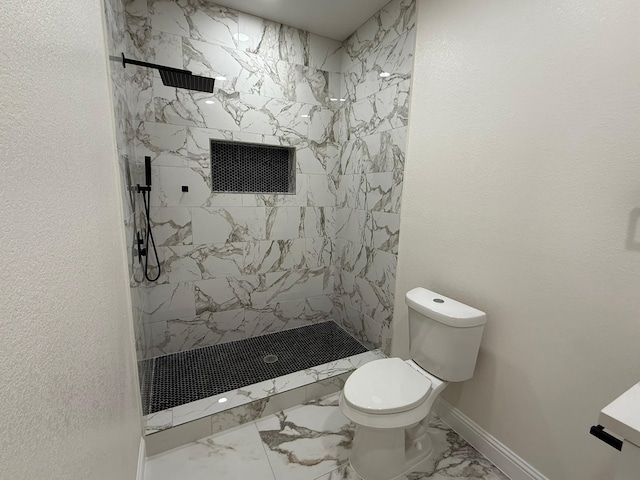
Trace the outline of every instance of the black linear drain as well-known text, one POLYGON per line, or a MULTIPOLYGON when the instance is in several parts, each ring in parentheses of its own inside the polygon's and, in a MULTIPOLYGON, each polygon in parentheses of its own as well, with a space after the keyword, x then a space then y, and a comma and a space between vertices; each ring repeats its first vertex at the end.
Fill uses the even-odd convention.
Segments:
POLYGON ((153 413, 298 371, 368 351, 368 350, 331 320, 307 326, 260 336, 167 355, 143 361, 141 367, 152 373, 144 376, 147 398, 143 399, 145 414, 153 413))

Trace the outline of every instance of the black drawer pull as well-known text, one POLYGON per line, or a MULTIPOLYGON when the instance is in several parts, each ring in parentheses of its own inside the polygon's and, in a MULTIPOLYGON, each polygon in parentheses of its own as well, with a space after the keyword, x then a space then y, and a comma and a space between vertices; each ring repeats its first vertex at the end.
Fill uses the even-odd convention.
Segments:
POLYGON ((610 434, 604 431, 604 427, 600 425, 592 426, 590 430, 591 434, 621 452, 622 448, 623 442, 610 434))

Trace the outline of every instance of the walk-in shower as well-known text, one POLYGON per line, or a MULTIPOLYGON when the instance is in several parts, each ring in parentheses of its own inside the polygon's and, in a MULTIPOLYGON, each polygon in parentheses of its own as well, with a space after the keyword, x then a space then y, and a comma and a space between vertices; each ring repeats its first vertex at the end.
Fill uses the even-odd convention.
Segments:
MULTIPOLYGON (((338 372, 346 371, 344 367, 336 366, 336 361, 369 352, 366 347, 331 320, 330 312, 326 310, 325 316, 306 323, 303 318, 294 319, 295 328, 264 332, 255 336, 167 353, 157 352, 139 362, 143 411, 145 415, 154 416, 191 403, 247 388, 323 365, 331 365, 326 372, 321 370, 314 373, 319 379, 331 376, 332 367, 338 372)), ((208 142, 211 171, 207 184, 213 195, 236 195, 239 200, 245 195, 296 196, 298 189, 296 174, 296 147, 210 138, 208 142)), ((160 167, 153 167, 151 156, 145 155, 141 183, 134 182, 129 161, 126 157, 126 181, 133 215, 132 263, 133 279, 145 289, 162 288, 176 275, 174 264, 163 265, 169 252, 187 248, 180 246, 167 247, 166 239, 159 246, 155 241, 153 215, 163 204, 152 205, 152 191, 156 186, 152 184, 152 168, 168 169, 160 162, 160 167)), ((128 59, 122 54, 122 64, 159 70, 163 86, 198 92, 213 93, 214 79, 194 75, 189 71, 128 59)), ((242 238, 242 233, 231 233, 224 243, 231 245, 242 238)), ((279 241, 283 244, 278 254, 285 255, 296 242, 279 241)), ((180 194, 187 198, 190 192, 189 185, 180 185, 180 194)), ((283 393, 287 386, 273 389, 272 394, 283 393)), ((250 272, 246 253, 243 273, 250 272)), ((224 272, 213 271, 211 276, 224 278, 224 272)), ((300 267, 282 265, 280 270, 300 267)), ((265 280, 271 269, 266 270, 261 282, 265 280)), ((302 251, 302 260, 309 253, 302 251)), ((310 295, 324 294, 322 290, 310 295)), ((247 225, 248 230, 258 225, 247 225)), ((252 249, 254 244, 242 248, 252 249)), ((257 285, 264 290, 267 285, 257 285)), ((217 329, 215 322, 210 328, 217 329)))
POLYGON ((117 143, 121 157, 127 156, 139 171, 142 190, 152 183, 144 179, 144 163, 149 163, 153 176, 152 190, 135 193, 138 213, 125 212, 127 229, 136 221, 140 236, 128 235, 131 251, 147 254, 131 261, 137 276, 131 285, 135 332, 148 432, 179 426, 234 407, 246 411, 225 412, 227 418, 256 411, 258 402, 279 405, 283 395, 299 404, 326 387, 338 388, 351 370, 388 352, 391 340, 408 107, 413 52, 415 3, 411 0, 394 0, 346 40, 335 40, 208 2, 129 2, 105 0, 117 143), (148 276, 142 272, 148 258, 148 276))

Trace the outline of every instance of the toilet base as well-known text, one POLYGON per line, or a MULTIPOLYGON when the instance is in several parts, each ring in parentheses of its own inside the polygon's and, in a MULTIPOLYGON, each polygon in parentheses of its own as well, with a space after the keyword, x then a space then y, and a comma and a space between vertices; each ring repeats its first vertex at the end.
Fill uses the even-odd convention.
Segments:
MULTIPOLYGON (((429 471, 429 462, 431 461, 431 457, 432 451, 425 457, 420 461, 405 471, 401 474, 389 480, 408 480, 407 475, 414 472, 423 471, 429 471), (424 469, 421 468, 424 464, 424 469)), ((352 470, 358 475, 360 479, 365 480, 364 477, 360 476, 355 469, 349 460, 349 465, 352 470)))
POLYGON ((429 425, 426 419, 421 422, 406 428, 382 429, 358 426, 354 438, 351 454, 349 459, 351 467, 359 477, 365 480, 405 480, 407 474, 415 470, 426 460, 433 451, 431 439, 425 427, 429 425))
MULTIPOLYGON (((398 476, 394 477, 388 480, 408 480, 408 479, 406 475, 407 474, 412 472, 407 471, 409 472, 405 472, 398 476)), ((353 465, 349 460, 349 465, 351 469, 355 472, 359 479, 365 480, 365 477, 362 476, 353 465)))

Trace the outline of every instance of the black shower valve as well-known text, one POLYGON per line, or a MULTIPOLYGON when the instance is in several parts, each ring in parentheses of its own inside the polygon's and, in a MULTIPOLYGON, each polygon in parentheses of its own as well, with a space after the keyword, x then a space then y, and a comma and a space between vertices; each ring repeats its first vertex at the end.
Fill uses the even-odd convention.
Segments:
POLYGON ((189 191, 189 187, 185 185, 183 185, 182 188, 182 192, 187 192, 189 191))
POLYGON ((140 232, 137 232, 137 254, 140 261, 141 257, 146 257, 147 253, 146 248, 144 248, 144 241, 142 236, 140 232))

